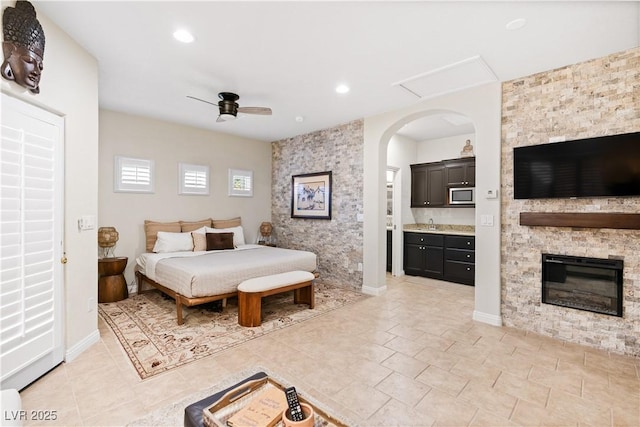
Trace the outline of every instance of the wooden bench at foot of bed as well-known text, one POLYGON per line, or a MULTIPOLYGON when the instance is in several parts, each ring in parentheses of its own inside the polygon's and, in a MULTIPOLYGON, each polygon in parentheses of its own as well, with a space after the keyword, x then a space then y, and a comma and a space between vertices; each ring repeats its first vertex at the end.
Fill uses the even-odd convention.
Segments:
POLYGON ((182 311, 182 305, 190 307, 220 300, 223 300, 223 308, 226 304, 226 299, 232 297, 237 296, 237 292, 233 292, 211 296, 190 298, 182 295, 152 280, 136 269, 135 273, 138 289, 138 293, 142 293, 142 285, 144 281, 148 283, 165 294, 171 297, 176 301, 177 321, 178 325, 182 325, 184 322, 182 311))
POLYGON ((310 309, 313 309, 315 305, 314 280, 317 276, 313 273, 302 271, 291 271, 289 272, 254 278, 242 282, 238 287, 238 322, 241 326, 250 327, 261 326, 261 298, 268 296, 293 290, 294 292, 294 304, 308 304, 310 309))

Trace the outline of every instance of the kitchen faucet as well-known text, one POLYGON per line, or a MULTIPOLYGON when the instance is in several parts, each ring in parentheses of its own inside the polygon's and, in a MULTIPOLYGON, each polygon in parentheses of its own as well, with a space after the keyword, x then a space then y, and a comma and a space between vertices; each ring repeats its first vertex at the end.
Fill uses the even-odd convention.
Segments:
POLYGON ((429 227, 427 227, 431 230, 435 230, 436 228, 436 227, 432 218, 430 218, 429 221, 429 227))

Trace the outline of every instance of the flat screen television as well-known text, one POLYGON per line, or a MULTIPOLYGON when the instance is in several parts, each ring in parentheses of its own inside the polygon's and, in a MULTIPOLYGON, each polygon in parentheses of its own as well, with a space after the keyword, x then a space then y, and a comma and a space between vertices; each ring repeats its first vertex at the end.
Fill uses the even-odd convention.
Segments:
POLYGON ((640 132, 624 134, 514 148, 514 199, 599 197, 640 196, 640 132))

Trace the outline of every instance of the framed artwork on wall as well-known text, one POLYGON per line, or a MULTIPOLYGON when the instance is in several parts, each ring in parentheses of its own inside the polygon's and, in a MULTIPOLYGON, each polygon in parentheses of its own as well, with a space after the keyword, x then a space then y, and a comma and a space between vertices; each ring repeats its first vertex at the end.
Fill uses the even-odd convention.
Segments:
POLYGON ((331 171, 322 172, 299 175, 292 176, 291 214, 291 218, 331 219, 331 197, 332 175, 331 171))

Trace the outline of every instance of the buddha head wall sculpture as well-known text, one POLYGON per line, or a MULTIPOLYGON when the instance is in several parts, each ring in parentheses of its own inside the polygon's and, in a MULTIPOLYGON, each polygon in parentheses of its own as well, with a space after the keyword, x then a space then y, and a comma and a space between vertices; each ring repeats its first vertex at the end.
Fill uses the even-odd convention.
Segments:
POLYGON ((36 11, 29 1, 17 1, 15 7, 7 7, 3 14, 3 30, 4 40, 2 45, 4 57, 4 61, 0 69, 0 74, 6 79, 11 80, 35 93, 39 93, 39 86, 43 65, 45 42, 45 36, 42 28, 36 17, 36 11))

